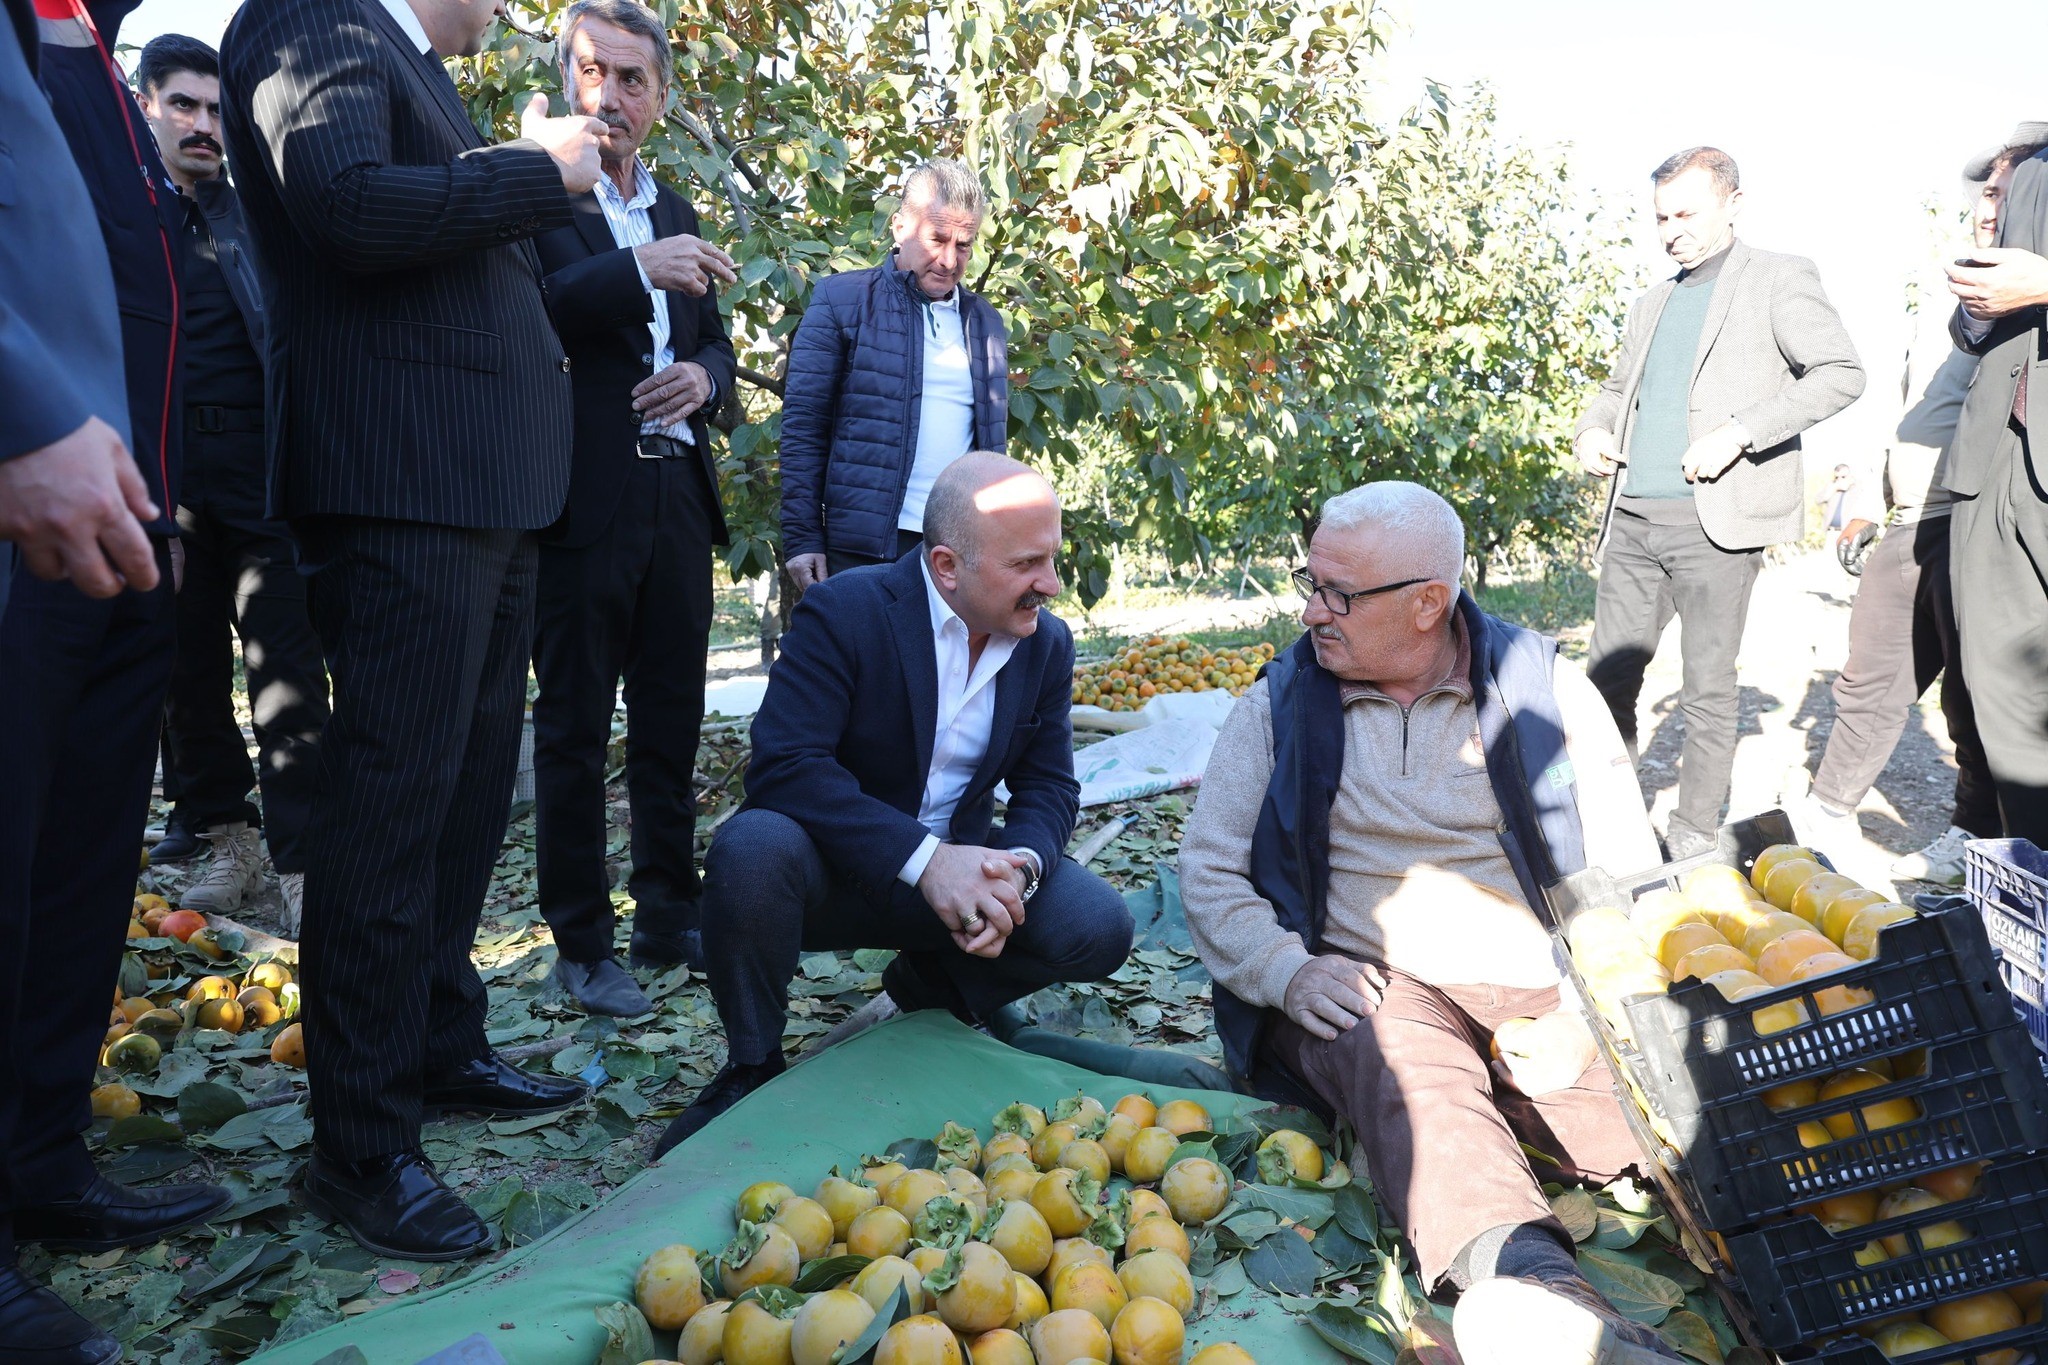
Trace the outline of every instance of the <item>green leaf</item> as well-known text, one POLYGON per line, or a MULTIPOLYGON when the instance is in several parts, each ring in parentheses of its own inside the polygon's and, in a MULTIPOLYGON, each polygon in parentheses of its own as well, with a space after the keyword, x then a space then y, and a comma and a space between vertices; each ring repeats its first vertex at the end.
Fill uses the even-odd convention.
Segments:
POLYGON ((1683 1302, 1684 1293, 1675 1282, 1637 1266, 1608 1251, 1589 1247, 1580 1249, 1578 1261, 1589 1282, 1619 1312, 1634 1321, 1655 1327, 1683 1302))
POLYGON ((1376 1249, 1373 1244, 1359 1241, 1340 1225, 1333 1222, 1322 1227, 1310 1245, 1312 1251, 1336 1272, 1346 1273, 1362 1267, 1371 1261, 1376 1249))
POLYGON ((188 1132, 210 1132, 229 1120, 247 1112, 247 1104, 241 1094, 229 1087, 215 1082, 195 1082, 184 1087, 179 1094, 177 1107, 181 1126, 188 1132))
POLYGON ((1319 1228, 1332 1219, 1334 1212, 1333 1194, 1290 1187, 1255 1183, 1240 1186, 1233 1194, 1237 1202, 1248 1207, 1266 1209, 1287 1220, 1313 1228, 1319 1228))
POLYGON ((635 1305, 620 1300, 594 1310, 597 1320, 606 1331, 606 1340, 597 1361, 597 1365, 638 1365, 656 1355, 652 1330, 645 1317, 635 1305))
POLYGON ((1705 1365, 1724 1365, 1724 1357, 1713 1330, 1705 1320, 1693 1312, 1681 1309, 1672 1313, 1658 1326, 1659 1336, 1684 1355, 1705 1365))
POLYGON ((1310 1310, 1303 1319, 1325 1342, 1349 1358, 1369 1362, 1373 1365, 1396 1365, 1399 1355, 1394 1329, 1377 1311, 1366 1305, 1346 1307, 1323 1301, 1310 1310))
POLYGON ((510 1199, 500 1220, 500 1228, 508 1245, 521 1245, 535 1240, 574 1215, 575 1211, 558 1199, 542 1191, 521 1190, 510 1199))
POLYGON ((1242 1264, 1246 1275, 1253 1283, 1274 1293, 1292 1295, 1305 1295, 1312 1291, 1323 1264, 1299 1235, 1287 1232, 1266 1238, 1242 1257, 1242 1264))
POLYGON ((898 1281, 886 1306, 875 1314, 864 1331, 839 1351, 839 1360, 847 1365, 868 1361, 882 1337, 892 1325, 912 1315, 906 1285, 898 1281))
POLYGON ((1336 1222, 1357 1241, 1370 1245, 1378 1242, 1380 1235, 1380 1224, 1377 1209, 1368 1186, 1355 1182, 1333 1192, 1332 1199, 1336 1222))
POLYGON ((813 1293, 832 1288, 854 1277, 874 1259, 863 1255, 848 1254, 817 1259, 805 1265, 791 1287, 801 1293, 813 1293))
POLYGON ((1553 1213, 1563 1225, 1575 1243, 1584 1242, 1593 1236, 1600 1222, 1601 1212, 1593 1196, 1585 1189, 1571 1188, 1550 1197, 1550 1203, 1553 1213))
POLYGON ((111 1149, 155 1142, 175 1143, 182 1141, 184 1135, 178 1127, 157 1116, 149 1114, 138 1114, 113 1121, 108 1130, 104 1144, 111 1149))
POLYGON ((1617 1209, 1600 1209, 1598 1216, 1598 1227, 1592 1239, 1594 1246, 1610 1250, 1618 1250, 1634 1246, 1649 1229, 1657 1224, 1662 1217, 1661 1211, 1653 1210, 1644 1215, 1617 1209))
POLYGON ((934 1169, 937 1158, 937 1145, 927 1138, 902 1139, 891 1145, 885 1153, 886 1158, 898 1161, 910 1169, 934 1169))
POLYGON ((1269 1210, 1245 1209, 1235 1212, 1227 1212, 1215 1227, 1218 1245, 1227 1250, 1246 1250, 1282 1230, 1281 1220, 1269 1210))

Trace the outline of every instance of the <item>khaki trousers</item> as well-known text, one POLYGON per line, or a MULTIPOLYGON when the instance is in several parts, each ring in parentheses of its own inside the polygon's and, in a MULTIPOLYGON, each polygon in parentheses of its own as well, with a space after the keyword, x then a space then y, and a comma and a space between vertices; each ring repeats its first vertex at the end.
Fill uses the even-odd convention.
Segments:
POLYGON ((1531 1100, 1497 1077, 1490 1067, 1489 1045, 1492 1031, 1511 1018, 1541 1016, 1559 1007, 1557 988, 1517 989, 1479 985, 1436 987, 1387 969, 1388 991, 1376 1011, 1333 1041, 1318 1040, 1290 1020, 1277 1018, 1267 1049, 1351 1123, 1382 1206, 1399 1221, 1418 1259, 1423 1285, 1433 1290, 1460 1251, 1490 1227, 1554 1221, 1540 1184, 1555 1180, 1605 1183, 1641 1159, 1605 1065, 1597 1061, 1572 1087, 1531 1100), (1533 1170, 1523 1142, 1558 1159, 1560 1166, 1533 1170))

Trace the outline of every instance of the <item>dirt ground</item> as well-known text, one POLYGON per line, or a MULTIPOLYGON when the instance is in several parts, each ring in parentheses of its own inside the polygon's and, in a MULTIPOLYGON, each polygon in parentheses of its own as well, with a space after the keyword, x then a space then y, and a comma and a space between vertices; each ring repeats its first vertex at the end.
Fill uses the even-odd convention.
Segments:
MULTIPOLYGON (((1833 724, 1832 685, 1847 655, 1849 617, 1856 585, 1829 552, 1812 551, 1767 564, 1756 586, 1739 656, 1740 726, 1730 800, 1731 818, 1777 807, 1789 771, 1817 769, 1833 724)), ((1873 888, 1907 894, 1928 888, 1916 883, 1892 884, 1890 862, 1940 836, 1949 826, 1956 768, 1938 702, 1938 683, 1911 714, 1893 756, 1860 807, 1861 844, 1840 854, 1845 873, 1873 888)), ((1647 738, 1638 771, 1657 829, 1662 832, 1677 798, 1678 765, 1685 725, 1678 709, 1680 623, 1673 622, 1647 675, 1638 731, 1647 738)))

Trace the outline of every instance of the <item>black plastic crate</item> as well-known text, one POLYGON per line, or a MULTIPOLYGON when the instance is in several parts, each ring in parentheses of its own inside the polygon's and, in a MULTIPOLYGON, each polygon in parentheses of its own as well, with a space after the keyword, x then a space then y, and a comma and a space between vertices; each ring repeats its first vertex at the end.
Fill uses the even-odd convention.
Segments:
MULTIPOLYGON (((1993 1159, 2048 1146, 2048 1089, 2039 1054, 2015 1017, 1981 921, 1973 912, 1926 912, 1882 930, 1878 955, 1856 967, 1731 1003, 1703 982, 1688 982, 1661 996, 1634 997, 1623 1004, 1632 1039, 1601 1029, 1612 1066, 1626 1072, 1670 1139, 1654 1134, 1666 1162, 1688 1189, 1701 1222, 1712 1229, 1740 1228, 1824 1197, 1899 1181, 1964 1161, 1993 1159), (1920 1063, 1891 1083, 1856 1096, 1779 1114, 1763 1103, 1764 1092, 1795 1080, 1816 1079, 1880 1059, 1920 1063), (1809 1149, 1798 1136, 1799 1123, 1845 1112, 1858 1114, 1856 1134, 1809 1149), (1862 1129, 1862 1107, 1907 1097, 1920 1109, 1917 1121, 1873 1131, 1862 1129), (1802 1000, 1808 1022, 1760 1036, 1750 1016, 1766 1004, 1802 1000), (1813 995, 1845 985, 1870 991, 1872 1002, 1823 1017, 1813 995)), ((1592 906, 1627 907, 1642 889, 1673 884, 1694 867, 1720 861, 1746 870, 1769 844, 1792 841, 1789 821, 1775 812, 1724 827, 1715 851, 1622 879, 1591 869, 1552 889, 1559 921, 1592 906)), ((1583 997, 1588 995, 1562 943, 1558 953, 1583 997)))
POLYGON ((1870 1341, 1853 1336, 1819 1346, 1810 1351, 1785 1352, 1779 1357, 1789 1365, 1883 1365, 1959 1365, 1994 1350, 2013 1350, 2021 1352, 2023 1361, 2029 1351, 2037 1364, 2048 1359, 2048 1325, 2033 1324, 2004 1333, 1897 1357, 1888 1357, 1870 1341))
POLYGON ((1834 1235, 1812 1216, 1798 1215, 1724 1238, 1730 1267, 1748 1301, 1763 1345, 1780 1349, 1958 1299, 2031 1281, 2048 1270, 2048 1157, 2033 1156, 2001 1163, 1983 1172, 1977 1193, 1970 1199, 1834 1235), (1863 1267, 1855 1262, 1856 1251, 1869 1241, 1909 1229, 1924 1229, 1954 1220, 1971 1233, 1967 1240, 1927 1251, 1913 1238, 1907 1254, 1863 1267))
POLYGON ((2014 1007, 2039 1047, 2048 1052, 2048 854, 2025 839, 1970 840, 1965 849, 1966 891, 1983 921, 1990 940, 2000 953, 2003 978, 2011 993, 2014 1007))

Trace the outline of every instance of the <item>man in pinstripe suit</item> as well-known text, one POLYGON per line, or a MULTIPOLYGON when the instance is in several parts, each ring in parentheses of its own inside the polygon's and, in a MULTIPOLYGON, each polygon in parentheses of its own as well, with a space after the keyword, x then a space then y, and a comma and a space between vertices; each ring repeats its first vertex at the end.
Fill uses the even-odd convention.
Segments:
POLYGON ((488 1245, 490 1233, 419 1153, 420 1122, 449 1109, 527 1115, 578 1101, 583 1086, 526 1075, 491 1053, 484 1032, 485 991, 468 954, 509 809, 534 615, 535 531, 562 509, 570 458, 570 365, 544 311, 532 235, 570 222, 570 195, 589 190, 599 172, 593 120, 547 118, 543 96, 527 106, 519 141, 485 145, 439 59, 476 53, 495 13, 493 0, 248 0, 221 44, 225 135, 251 230, 277 277, 267 368, 269 514, 289 519, 311 576, 310 605, 335 688, 310 823, 302 934, 314 1150, 302 1176, 301 1197, 376 1252, 416 1259, 457 1259, 488 1245))

